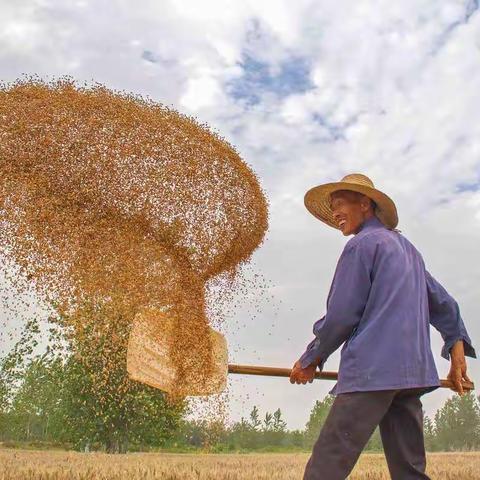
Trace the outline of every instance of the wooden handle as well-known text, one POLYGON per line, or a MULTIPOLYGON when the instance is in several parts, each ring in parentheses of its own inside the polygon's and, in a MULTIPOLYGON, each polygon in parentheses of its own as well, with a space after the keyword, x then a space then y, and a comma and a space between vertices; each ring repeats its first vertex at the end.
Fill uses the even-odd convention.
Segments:
MULTIPOLYGON (((228 373, 266 376, 285 377, 289 377, 291 373, 291 369, 287 368, 271 367, 264 366, 242 365, 228 364, 228 373)), ((338 380, 338 373, 330 371, 315 372, 315 378, 317 379, 338 380)), ((441 379, 440 382, 442 388, 453 388, 453 383, 449 380, 441 379)), ((463 390, 473 390, 474 386, 473 382, 462 381, 463 390)))
MULTIPOLYGON (((270 367, 264 366, 242 365, 228 364, 228 373, 239 374, 257 375, 266 376, 285 377, 289 377, 292 370, 288 368, 270 367)), ((322 372, 315 372, 315 378, 320 379, 337 380, 338 375, 337 372, 322 371, 322 372)))
MULTIPOLYGON (((440 379, 440 383, 442 388, 453 388, 454 386, 453 382, 449 380, 445 379, 440 379)), ((462 381, 462 386, 465 391, 474 390, 475 387, 473 382, 466 381, 462 381)))

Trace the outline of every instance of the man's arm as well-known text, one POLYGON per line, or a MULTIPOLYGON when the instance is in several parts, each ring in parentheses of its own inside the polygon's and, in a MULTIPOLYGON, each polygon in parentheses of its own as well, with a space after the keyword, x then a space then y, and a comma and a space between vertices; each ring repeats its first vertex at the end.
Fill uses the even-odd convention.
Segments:
POLYGON ((454 386, 451 390, 455 391, 462 395, 463 393, 462 380, 470 381, 467 372, 467 367, 465 355, 476 358, 476 354, 469 337, 460 314, 457 302, 450 296, 439 282, 434 279, 427 270, 426 275, 429 309, 430 319, 430 323, 441 333, 444 343, 441 354, 444 358, 448 360, 450 355, 451 364, 449 373, 447 378, 453 382, 454 386))
POLYGON ((450 360, 450 353, 452 348, 457 341, 462 340, 463 342, 464 354, 476 359, 476 353, 461 317, 458 304, 438 281, 425 269, 427 287, 430 322, 440 333, 444 341, 444 345, 441 351, 441 356, 447 360, 450 360))
POLYGON ((366 305, 371 285, 370 270, 371 272, 372 257, 361 241, 352 246, 347 244, 339 260, 327 301, 327 314, 314 324, 314 333, 316 337, 309 345, 299 361, 302 369, 314 364, 322 366, 330 355, 349 338, 353 330, 359 323, 366 305))
MULTIPOLYGON (((319 357, 319 344, 318 339, 315 335, 315 337, 307 346, 305 351, 299 359, 299 363, 302 368, 306 368, 307 366, 315 363, 316 366, 319 366, 320 370, 322 370, 325 360, 321 360, 319 357)), ((313 328, 313 334, 320 329, 325 320, 325 316, 315 322, 313 328)))

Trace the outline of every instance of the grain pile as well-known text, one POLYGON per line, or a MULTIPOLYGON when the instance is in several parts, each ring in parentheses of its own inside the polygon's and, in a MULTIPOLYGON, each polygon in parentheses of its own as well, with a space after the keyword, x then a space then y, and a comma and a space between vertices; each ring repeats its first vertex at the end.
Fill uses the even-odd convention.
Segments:
POLYGON ((51 83, 31 79, 0 87, 0 254, 14 262, 42 299, 55 307, 75 338, 98 349, 100 344, 91 340, 108 334, 110 349, 120 348, 120 353, 105 351, 105 375, 109 369, 109 362, 123 361, 128 327, 136 313, 146 307, 160 308, 178 321, 179 329, 173 351, 178 369, 179 387, 190 382, 207 382, 211 362, 206 305, 206 284, 222 274, 234 277, 239 268, 262 242, 267 228, 267 203, 255 175, 227 142, 196 121, 150 100, 122 92, 113 92, 102 86, 81 87, 66 78, 51 83), (95 324, 89 328, 87 318, 95 324))

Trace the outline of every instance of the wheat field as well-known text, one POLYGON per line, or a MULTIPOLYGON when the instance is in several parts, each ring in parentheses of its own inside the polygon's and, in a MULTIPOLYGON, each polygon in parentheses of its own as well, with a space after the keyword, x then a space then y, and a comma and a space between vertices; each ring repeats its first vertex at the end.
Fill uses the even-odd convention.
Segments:
MULTIPOLYGON (((134 453, 122 455, 108 455, 100 453, 86 453, 55 451, 35 451, 4 449, 0 451, 0 480, 111 480, 151 480, 155 479, 170 480, 242 480, 246 479, 263 480, 289 480, 301 478, 308 455, 304 453, 246 454, 180 454, 158 453, 134 453)), ((461 453, 433 453, 428 455, 428 465, 427 472, 432 479, 465 480, 480 479, 480 452, 463 452, 461 453)), ((353 480, 371 480, 390 479, 383 454, 363 454, 349 478, 353 480)))

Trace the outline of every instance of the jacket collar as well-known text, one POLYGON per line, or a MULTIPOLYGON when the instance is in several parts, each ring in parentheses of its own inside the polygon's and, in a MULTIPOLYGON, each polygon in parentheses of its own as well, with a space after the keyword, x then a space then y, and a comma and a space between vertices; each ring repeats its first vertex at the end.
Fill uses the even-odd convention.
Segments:
POLYGON ((357 234, 361 232, 373 229, 382 228, 386 228, 384 224, 375 216, 373 216, 366 220, 362 223, 359 230, 357 234))

